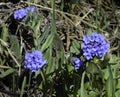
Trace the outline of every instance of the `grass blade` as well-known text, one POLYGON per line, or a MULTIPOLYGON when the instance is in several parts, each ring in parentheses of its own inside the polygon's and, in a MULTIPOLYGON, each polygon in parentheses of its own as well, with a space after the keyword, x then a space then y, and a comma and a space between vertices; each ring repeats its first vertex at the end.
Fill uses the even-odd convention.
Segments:
POLYGON ((109 97, 115 97, 114 94, 115 96, 114 89, 114 83, 112 71, 110 65, 108 65, 108 68, 109 76, 106 82, 107 95, 109 97))
POLYGON ((87 95, 85 91, 84 84, 85 73, 84 71, 82 75, 81 86, 81 97, 87 97, 87 95))
POLYGON ((13 73, 14 71, 15 73, 15 69, 9 68, 11 69, 9 69, 4 72, 0 74, 0 78, 3 78, 13 73))
POLYGON ((51 35, 49 35, 47 39, 43 45, 42 44, 41 50, 42 52, 51 45, 54 37, 51 33, 51 35))
POLYGON ((20 95, 20 97, 23 97, 25 85, 26 85, 26 75, 23 80, 22 87, 20 95))

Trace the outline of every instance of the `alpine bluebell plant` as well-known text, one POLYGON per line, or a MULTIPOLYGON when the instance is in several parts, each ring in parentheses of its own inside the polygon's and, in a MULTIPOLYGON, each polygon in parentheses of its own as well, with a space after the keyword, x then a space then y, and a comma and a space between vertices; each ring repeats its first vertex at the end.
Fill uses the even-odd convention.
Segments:
POLYGON ((25 63, 24 68, 31 70, 33 72, 40 71, 40 70, 46 63, 46 61, 43 57, 43 55, 40 51, 36 50, 34 52, 30 53, 26 53, 25 56, 25 63))
POLYGON ((93 32, 91 36, 84 35, 83 38, 83 42, 81 46, 81 48, 83 52, 84 57, 88 60, 93 59, 96 55, 96 57, 101 58, 108 52, 109 48, 109 44, 105 39, 103 36, 103 35, 96 33, 98 32, 93 32))
POLYGON ((29 6, 31 7, 27 7, 19 9, 15 11, 14 12, 14 19, 20 20, 24 18, 28 13, 29 12, 34 12, 35 11, 35 7, 33 6, 29 6))
POLYGON ((71 60, 72 63, 75 69, 76 70, 77 70, 85 63, 83 61, 76 57, 73 57, 71 60))

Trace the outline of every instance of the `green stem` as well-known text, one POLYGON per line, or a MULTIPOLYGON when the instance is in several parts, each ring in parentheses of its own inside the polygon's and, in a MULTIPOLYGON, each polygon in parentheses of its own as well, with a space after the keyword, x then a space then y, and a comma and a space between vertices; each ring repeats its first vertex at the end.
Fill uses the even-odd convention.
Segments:
POLYGON ((32 75, 32 72, 29 72, 29 79, 28 86, 28 90, 30 87, 31 79, 32 75))
POLYGON ((44 85, 46 82, 45 75, 42 69, 40 73, 41 74, 43 81, 44 85))

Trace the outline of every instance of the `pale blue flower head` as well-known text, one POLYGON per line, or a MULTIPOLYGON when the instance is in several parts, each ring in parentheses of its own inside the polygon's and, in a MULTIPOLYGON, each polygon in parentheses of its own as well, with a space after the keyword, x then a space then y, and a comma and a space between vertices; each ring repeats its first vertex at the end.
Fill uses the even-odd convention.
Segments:
POLYGON ((71 60, 72 65, 74 66, 75 70, 77 70, 85 63, 83 61, 76 57, 73 57, 71 60))
POLYGON ((27 7, 19 9, 13 12, 15 13, 12 15, 14 15, 14 19, 20 20, 24 18, 28 13, 29 12, 34 12, 35 11, 35 7, 33 6, 29 6, 31 7, 27 7))
POLYGON ((40 71, 40 70, 46 63, 46 61, 43 57, 43 55, 40 51, 36 50, 34 52, 30 53, 26 53, 25 56, 25 61, 24 68, 31 70, 33 72, 40 71))
POLYGON ((84 57, 88 60, 93 59, 96 55, 96 57, 101 58, 108 52, 109 48, 109 44, 105 39, 103 36, 103 35, 96 33, 98 32, 93 32, 91 36, 84 35, 83 38, 83 42, 81 46, 81 48, 83 52, 84 57))

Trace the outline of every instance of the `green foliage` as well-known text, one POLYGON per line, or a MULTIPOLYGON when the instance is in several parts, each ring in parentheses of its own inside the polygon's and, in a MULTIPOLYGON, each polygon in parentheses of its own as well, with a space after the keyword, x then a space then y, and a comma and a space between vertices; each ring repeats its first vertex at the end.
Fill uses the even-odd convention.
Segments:
POLYGON ((6 71, 1 73, 0 76, 0 78, 3 78, 15 72, 15 69, 9 68, 11 69, 6 70, 6 71))
POLYGON ((115 95, 114 90, 114 86, 113 75, 111 69, 111 68, 108 64, 108 68, 109 76, 106 82, 106 86, 107 94, 108 97, 114 97, 115 96, 114 93, 115 95))
POLYGON ((42 44, 41 51, 43 51, 51 45, 54 37, 52 33, 51 35, 49 35, 47 39, 43 45, 42 44))
POLYGON ((72 53, 79 54, 80 52, 80 45, 76 40, 72 42, 72 47, 71 45, 70 52, 72 53))
POLYGON ((14 51, 14 56, 15 54, 16 59, 21 60, 21 48, 19 44, 19 42, 16 36, 12 35, 10 35, 9 39, 10 37, 10 42, 11 46, 10 47, 11 51, 14 51))
POLYGON ((11 8, 12 14, 14 14, 13 9, 20 8, 24 6, 35 6, 37 10, 33 13, 28 13, 28 15, 21 20, 16 20, 6 12, 10 12, 8 11, 0 12, 0 74, 0 93, 6 93, 12 97, 17 95, 21 97, 28 97, 32 96, 37 97, 119 97, 120 93, 120 73, 119 68, 120 60, 120 52, 119 48, 120 40, 119 35, 120 37, 120 30, 119 26, 120 22, 119 20, 120 16, 119 11, 119 6, 115 1, 105 0, 107 1, 97 0, 50 0, 29 0, 25 1, 20 1, 24 3, 13 4, 11 6, 7 3, 1 3, 0 9, 9 10, 5 7, 11 8), (81 51, 82 36, 91 34, 94 31, 103 34, 107 40, 110 44, 109 52, 101 59, 95 57, 91 60, 87 60, 84 58, 82 50, 81 51), (24 68, 24 63, 25 53, 35 51, 33 50, 38 50, 42 52, 44 57, 47 62, 43 68, 38 72, 34 73, 24 68), (84 61, 84 65, 79 68, 81 69, 75 70, 74 66, 71 62, 71 57, 77 57, 84 61))
POLYGON ((24 77, 22 85, 21 94, 20 92, 20 97, 23 97, 25 85, 26 85, 26 77, 24 77))
POLYGON ((79 97, 86 97, 87 96, 86 93, 84 85, 85 73, 84 71, 82 75, 81 88, 81 96, 79 97))

